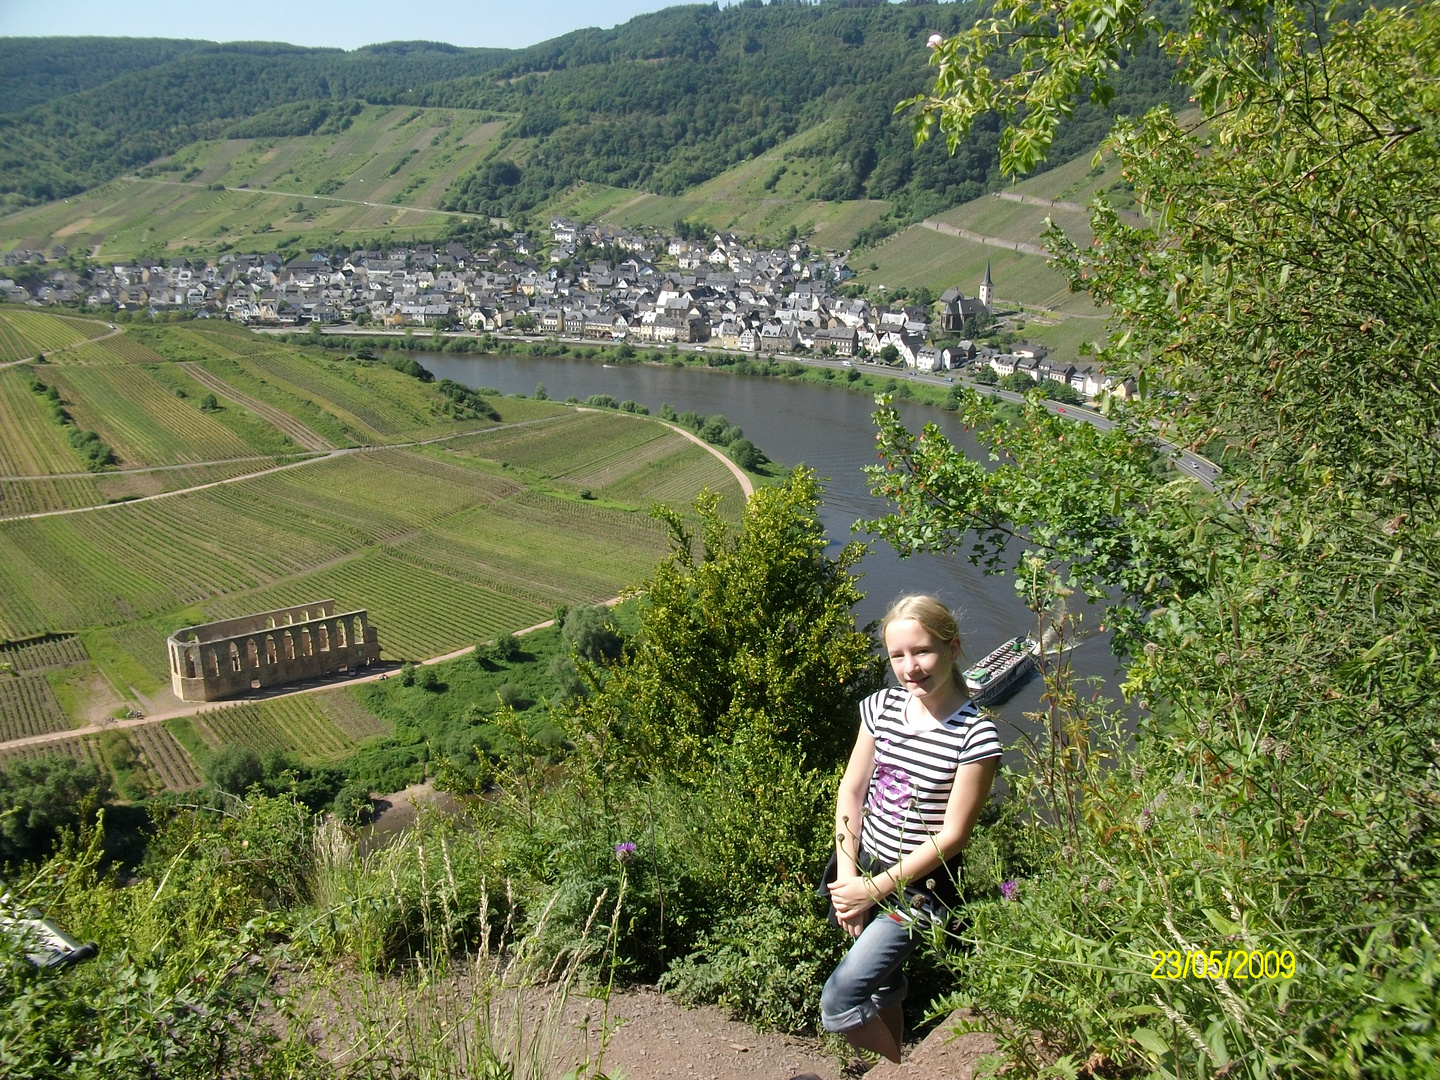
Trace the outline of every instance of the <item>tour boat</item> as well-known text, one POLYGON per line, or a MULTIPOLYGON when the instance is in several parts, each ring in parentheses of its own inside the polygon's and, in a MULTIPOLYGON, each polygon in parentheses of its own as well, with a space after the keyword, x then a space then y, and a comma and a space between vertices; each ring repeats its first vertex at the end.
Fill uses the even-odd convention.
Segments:
POLYGON ((1022 635, 1007 641, 962 673, 973 701, 982 705, 996 704, 1011 695, 1034 671, 1035 644, 1022 635))

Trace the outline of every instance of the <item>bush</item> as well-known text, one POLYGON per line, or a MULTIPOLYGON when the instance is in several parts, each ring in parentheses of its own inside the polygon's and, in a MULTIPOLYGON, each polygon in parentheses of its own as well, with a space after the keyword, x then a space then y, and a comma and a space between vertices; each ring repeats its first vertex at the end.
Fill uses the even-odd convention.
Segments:
POLYGON ((215 751, 203 764, 202 769, 207 780, 216 790, 235 796, 242 796, 263 779, 265 772, 261 759, 253 749, 235 744, 226 744, 215 751))
POLYGON ((511 683, 504 683, 494 691, 502 704, 517 711, 527 710, 533 703, 532 699, 524 689, 511 683))
POLYGON ((562 638, 581 659, 594 663, 616 659, 620 654, 624 640, 611 623, 611 610, 603 605, 579 605, 568 609, 562 624, 562 638))
POLYGON ((731 442, 728 448, 730 458, 744 470, 755 472, 766 460, 764 456, 748 438, 741 437, 731 442))

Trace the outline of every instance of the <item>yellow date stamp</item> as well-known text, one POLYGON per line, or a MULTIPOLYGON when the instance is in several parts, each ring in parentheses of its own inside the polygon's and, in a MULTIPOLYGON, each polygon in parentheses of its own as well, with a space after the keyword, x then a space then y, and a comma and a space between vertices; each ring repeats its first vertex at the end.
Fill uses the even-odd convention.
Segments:
POLYGON ((1150 977, 1157 980, 1195 978, 1218 980, 1243 979, 1290 979, 1296 975, 1296 959, 1293 951, 1196 950, 1182 952, 1157 950, 1150 953, 1149 957, 1154 963, 1150 977))

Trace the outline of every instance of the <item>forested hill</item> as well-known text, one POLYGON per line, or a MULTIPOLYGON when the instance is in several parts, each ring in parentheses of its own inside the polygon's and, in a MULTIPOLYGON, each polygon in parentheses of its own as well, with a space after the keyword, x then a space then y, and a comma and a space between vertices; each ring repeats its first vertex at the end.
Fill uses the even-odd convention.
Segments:
MULTIPOLYGON (((810 194, 821 199, 891 199, 899 216, 916 217, 976 196, 996 179, 996 129, 979 130, 953 158, 937 142, 915 151, 907 122, 892 115, 895 102, 924 88, 929 75, 925 42, 930 33, 951 34, 972 22, 981 8, 969 3, 891 5, 881 0, 836 0, 819 4, 749 1, 729 7, 686 5, 643 16, 610 30, 583 30, 522 50, 469 50, 428 43, 385 44, 348 52, 280 46, 144 42, 112 61, 116 69, 143 61, 143 46, 153 49, 157 62, 122 72, 107 81, 0 118, 0 191, 11 205, 71 195, 203 137, 300 135, 339 123, 355 102, 476 108, 509 118, 505 136, 474 173, 456 179, 445 208, 511 216, 522 214, 578 180, 676 194, 803 131, 815 131, 797 150, 815 177, 810 194)), ((1168 69, 1152 51, 1134 59, 1118 77, 1114 110, 1134 113, 1172 93, 1168 69)), ((1095 143, 1110 122, 1099 110, 1082 105, 1052 160, 1059 161, 1095 143)), ((67 59, 82 66, 94 51, 77 45, 67 54, 53 39, 42 42, 45 85, 54 91, 83 76, 63 69, 67 59)), ((8 72, 28 70, 11 42, 8 72)))

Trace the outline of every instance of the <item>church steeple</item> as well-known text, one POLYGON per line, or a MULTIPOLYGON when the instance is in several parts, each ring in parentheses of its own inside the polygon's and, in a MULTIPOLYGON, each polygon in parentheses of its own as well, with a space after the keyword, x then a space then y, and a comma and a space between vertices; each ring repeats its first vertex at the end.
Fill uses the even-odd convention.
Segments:
POLYGON ((990 263, 987 261, 984 277, 979 289, 978 298, 980 302, 988 311, 992 310, 993 304, 993 286, 990 263))

